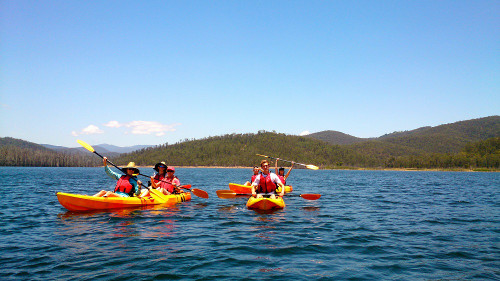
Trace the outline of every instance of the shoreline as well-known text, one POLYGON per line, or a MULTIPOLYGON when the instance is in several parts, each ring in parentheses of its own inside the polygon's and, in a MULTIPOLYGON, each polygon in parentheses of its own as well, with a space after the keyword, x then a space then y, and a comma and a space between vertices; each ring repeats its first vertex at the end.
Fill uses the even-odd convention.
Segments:
MULTIPOLYGON (((500 169, 490 169, 484 168, 468 169, 460 168, 438 169, 434 168, 430 169, 425 168, 421 169, 417 168, 356 168, 321 168, 318 170, 326 170, 359 171, 418 171, 441 172, 500 172, 500 169)), ((209 169, 207 168, 224 169, 248 169, 252 170, 254 167, 236 166, 173 166, 176 168, 186 168, 191 169, 196 168, 209 169)), ((154 166, 139 166, 139 168, 154 168, 154 166)), ((269 169, 274 171, 274 167, 269 169)), ((306 169, 299 169, 302 170, 308 170, 306 169)))
MULTIPOLYGON (((327 170, 332 171, 336 170, 345 171, 408 171, 408 172, 412 171, 416 172, 420 171, 431 172, 500 172, 500 169, 477 168, 475 169, 453 168, 443 169, 430 169, 422 168, 424 169, 414 168, 354 168, 356 167, 349 168, 321 168, 318 170, 327 170)), ((197 168, 206 169, 248 169, 252 171, 253 167, 237 166, 173 166, 176 168, 182 168, 193 169, 197 168)), ((29 166, 0 166, 1 167, 7 167, 32 168, 36 167, 41 168, 71 168, 69 167, 63 167, 29 166)), ((73 167, 76 168, 102 168, 105 166, 83 167, 73 167)), ((136 166, 141 169, 144 168, 149 168, 153 169, 155 166, 136 166)), ((274 167, 270 169, 270 170, 274 170, 274 167)), ((301 170, 308 170, 306 169, 300 169, 301 170)), ((300 170, 299 169, 295 168, 296 170, 300 170)))

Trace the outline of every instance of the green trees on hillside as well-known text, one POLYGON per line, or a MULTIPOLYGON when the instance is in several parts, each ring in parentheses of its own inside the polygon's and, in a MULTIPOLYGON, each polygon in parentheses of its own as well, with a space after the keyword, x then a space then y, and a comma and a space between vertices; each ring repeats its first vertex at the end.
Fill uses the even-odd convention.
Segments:
POLYGON ((260 132, 256 134, 234 134, 207 138, 182 142, 171 145, 163 145, 153 148, 148 148, 118 157, 115 162, 122 164, 133 161, 140 165, 150 165, 165 160, 169 165, 184 166, 252 166, 259 163, 261 158, 255 154, 263 154, 304 163, 310 163, 325 168, 347 168, 351 167, 370 168, 434 168, 438 169, 483 167, 488 168, 499 168, 499 161, 500 157, 497 138, 470 144, 458 153, 431 153, 398 144, 376 141, 371 141, 344 146, 327 144, 321 141, 303 137, 265 132, 260 132))
MULTIPOLYGON (((333 145, 310 138, 261 131, 256 134, 231 134, 206 138, 197 140, 188 140, 170 145, 165 144, 114 157, 112 161, 119 165, 124 165, 131 161, 135 162, 139 165, 153 165, 158 162, 165 161, 170 165, 179 166, 252 166, 258 164, 262 158, 255 154, 262 154, 314 165, 324 168, 426 168, 444 169, 461 168, 471 169, 476 168, 500 169, 500 137, 495 137, 476 142, 471 142, 466 145, 458 152, 439 153, 416 148, 399 143, 395 143, 377 140, 373 140, 347 145, 333 145)), ((99 158, 92 155, 60 153, 29 142, 4 138, 0 138, 0 166, 97 166, 103 164, 99 158)))
POLYGON ((25 166, 48 167, 87 167, 99 165, 100 161, 88 155, 61 153, 51 150, 39 145, 21 140, 10 138, 0 138, 0 166, 25 166))

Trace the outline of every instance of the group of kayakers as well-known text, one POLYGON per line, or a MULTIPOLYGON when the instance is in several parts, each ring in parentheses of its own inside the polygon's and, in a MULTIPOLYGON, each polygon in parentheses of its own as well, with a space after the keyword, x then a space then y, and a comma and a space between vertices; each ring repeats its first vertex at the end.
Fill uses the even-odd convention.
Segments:
MULTIPOLYGON (((284 196, 286 181, 295 163, 293 162, 286 175, 283 167, 278 168, 278 158, 275 165, 275 174, 269 171, 270 165, 268 160, 262 160, 259 167, 253 167, 253 175, 250 182, 244 184, 252 187, 252 196, 259 198, 264 197, 275 198, 279 187, 281 188, 278 196, 284 196)), ((142 182, 136 178, 141 173, 133 161, 121 169, 124 175, 112 171, 108 165, 107 158, 103 156, 103 162, 105 171, 109 176, 117 181, 116 185, 113 191, 102 190, 93 196, 98 197, 146 197, 150 196, 150 192, 147 188, 141 192, 141 188, 142 182)), ((176 169, 171 166, 167 166, 165 162, 158 162, 153 169, 157 172, 151 178, 151 187, 161 192, 166 195, 173 194, 177 194, 183 192, 180 188, 180 181, 174 174, 176 169)))
MULTIPOLYGON (((128 164, 128 165, 121 169, 124 175, 114 172, 109 168, 106 157, 103 157, 103 162, 105 171, 109 176, 117 181, 116 185, 113 191, 108 191, 102 190, 93 196, 100 197, 130 197, 134 196, 141 197, 146 197, 150 196, 150 191, 147 189, 141 192, 141 188, 142 182, 135 177, 141 173, 133 161, 128 164)), ((174 175, 175 171, 175 168, 171 166, 167 166, 164 162, 159 162, 153 168, 156 172, 151 178, 151 188, 156 189, 166 195, 182 193, 183 192, 180 188, 180 180, 174 175)))
POLYGON ((291 167, 285 175, 283 166, 278 169, 278 157, 275 164, 275 173, 270 172, 269 167, 269 160, 262 160, 260 164, 260 168, 256 166, 253 169, 253 175, 250 182, 246 182, 245 185, 252 185, 252 194, 254 197, 261 198, 265 196, 274 199, 276 198, 278 187, 282 187, 279 196, 284 196, 286 181, 295 163, 293 161, 291 167))

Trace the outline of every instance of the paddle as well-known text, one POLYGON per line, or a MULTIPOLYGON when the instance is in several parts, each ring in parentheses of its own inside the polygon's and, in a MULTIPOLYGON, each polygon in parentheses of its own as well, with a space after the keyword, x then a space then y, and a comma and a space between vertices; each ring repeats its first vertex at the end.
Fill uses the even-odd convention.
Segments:
POLYGON ((234 198, 238 196, 251 196, 251 194, 245 193, 235 193, 234 191, 230 190, 217 190, 216 193, 219 198, 223 199, 227 199, 234 198))
POLYGON ((320 168, 314 165, 308 164, 304 164, 291 161, 282 159, 259 154, 255 154, 259 156, 268 158, 273 159, 279 159, 279 160, 292 163, 304 166, 308 169, 314 170, 318 170, 320 168))
MULTIPOLYGON (((203 190, 199 189, 190 189, 191 185, 187 185, 179 186, 175 185, 176 187, 185 189, 189 189, 193 192, 193 194, 199 197, 204 198, 209 198, 209 196, 207 192, 203 190)), ((79 140, 77 140, 77 142, 89 151, 94 153, 102 158, 105 158, 97 152, 95 150, 93 147, 83 141, 79 140)), ((147 188, 151 191, 156 191, 153 193, 163 194, 155 189, 147 187, 143 185, 141 185, 147 188)), ((108 159, 107 162, 111 164, 113 166, 121 171, 121 168, 120 168, 110 161, 108 159)), ((149 176, 139 173, 139 175, 149 178, 151 178, 149 176)))
MULTIPOLYGON (((222 199, 229 199, 234 198, 240 196, 251 196, 251 194, 240 193, 236 193, 230 190, 217 190, 216 192, 218 197, 222 199)), ((300 197, 307 200, 316 200, 320 198, 321 196, 321 194, 301 194, 300 197)), ((291 196, 293 195, 289 195, 287 196, 291 196)))
MULTIPOLYGON (((181 186, 171 183, 169 183, 178 188, 184 189, 187 189, 193 192, 193 194, 199 197, 207 199, 209 198, 209 196, 207 192, 203 190, 194 188, 195 189, 191 189, 191 185, 181 185, 181 186)), ((139 175, 146 177, 149 177, 145 175, 139 173, 139 175)), ((162 179, 161 182, 167 182, 162 179)))
MULTIPOLYGON (((150 188, 146 186, 141 183, 140 186, 144 187, 150 190, 150 193, 155 195, 155 197, 164 203, 164 202, 168 201, 164 198, 164 194, 160 192, 157 190, 150 188)), ((79 140, 77 140, 78 143, 91 152, 95 153, 95 154, 104 159, 104 156, 100 155, 98 152, 97 153, 93 147, 83 141, 79 140)), ((107 160, 107 162, 119 170, 123 172, 124 171, 109 160, 107 160)))

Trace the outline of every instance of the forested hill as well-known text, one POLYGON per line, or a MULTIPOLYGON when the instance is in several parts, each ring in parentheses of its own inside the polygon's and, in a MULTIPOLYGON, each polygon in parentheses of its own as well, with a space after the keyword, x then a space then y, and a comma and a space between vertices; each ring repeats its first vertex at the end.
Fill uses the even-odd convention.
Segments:
POLYGON ((140 165, 152 165, 161 161, 166 161, 168 165, 183 166, 255 166, 262 158, 255 155, 262 154, 273 156, 278 156, 283 159, 295 159, 296 161, 311 162, 326 164, 336 160, 345 149, 335 146, 329 145, 317 140, 296 136, 266 132, 260 132, 257 134, 232 134, 182 142, 171 145, 161 145, 153 148, 149 148, 126 154, 122 154, 116 161, 123 164, 133 160, 140 165))
POLYGON ((0 139, 0 166, 26 166, 49 167, 61 167, 84 166, 95 166, 102 162, 97 159, 89 154, 85 155, 79 154, 58 152, 47 148, 41 145, 14 138, 6 137, 0 139))
POLYGON ((344 145, 356 143, 369 140, 371 139, 358 138, 341 132, 329 130, 327 131, 323 131, 307 135, 307 138, 308 137, 324 141, 331 144, 338 145, 344 145))
POLYGON ((395 133, 380 137, 379 140, 386 142, 403 145, 409 147, 425 150, 426 152, 443 153, 455 153, 460 151, 467 143, 480 141, 500 136, 500 116, 492 116, 490 117, 482 118, 458 122, 432 127, 426 127, 411 131, 395 133))
POLYGON ((404 150, 420 150, 421 152, 436 153, 458 153, 467 143, 480 141, 486 139, 500 136, 500 116, 493 116, 489 117, 481 118, 441 125, 434 127, 424 127, 409 131, 391 133, 377 138, 367 139, 359 138, 334 131, 325 131, 308 135, 307 137, 325 141, 331 144, 351 144, 358 143, 357 148, 362 148, 366 146, 378 146, 383 147, 389 144, 394 144, 404 147, 404 150))
MULTIPOLYGON (((128 154, 123 154, 113 161, 122 165, 134 160, 138 165, 153 165, 158 162, 165 161, 168 165, 181 166, 252 166, 258 164, 262 158, 255 154, 263 154, 308 164, 312 164, 325 168, 352 168, 356 167, 369 168, 436 168, 440 169, 455 168, 491 168, 498 169, 500 165, 500 137, 492 138, 482 141, 466 144, 459 153, 432 153, 389 142, 371 141, 344 146, 336 145, 330 145, 322 141, 316 140, 310 138, 265 132, 261 132, 257 134, 235 134, 182 142, 171 145, 163 145, 138 151, 128 154)), ((281 161, 281 165, 287 165, 281 161)))
MULTIPOLYGON (((325 168, 435 168, 439 169, 458 168, 475 168, 500 169, 500 116, 494 116, 432 127, 425 127, 410 131, 398 132, 371 139, 361 139, 338 132, 334 132, 338 142, 349 143, 342 145, 333 145, 323 140, 314 139, 310 136, 305 137, 260 131, 256 134, 231 134, 195 140, 188 140, 170 145, 165 144, 136 151, 118 156, 103 152, 107 156, 116 164, 125 165, 132 160, 139 165, 151 165, 164 160, 168 165, 181 166, 253 166, 259 163, 262 158, 255 155, 262 154, 307 164, 312 164, 325 168)), ((36 144, 11 138, 0 138, 0 166, 94 166, 101 165, 101 159, 90 153, 77 155, 55 151, 36 144)), ((279 166, 287 166, 282 161, 279 166)))

